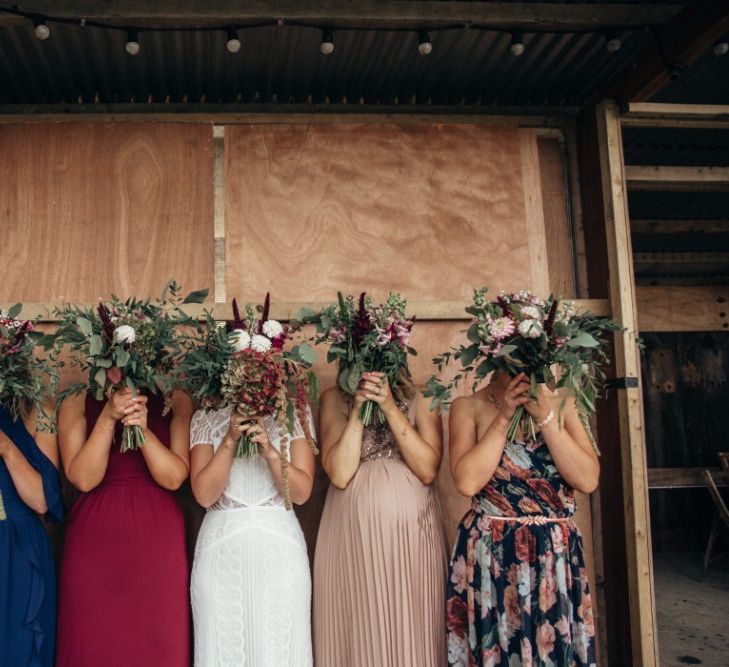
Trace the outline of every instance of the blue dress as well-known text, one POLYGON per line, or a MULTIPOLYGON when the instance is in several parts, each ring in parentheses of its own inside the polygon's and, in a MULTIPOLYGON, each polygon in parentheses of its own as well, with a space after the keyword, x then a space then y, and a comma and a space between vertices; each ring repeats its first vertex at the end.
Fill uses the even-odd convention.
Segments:
MULTIPOLYGON (((39 516, 24 503, 18 494, 4 460, 0 458, 0 663, 9 667, 49 667, 53 665, 55 652, 56 590, 54 565, 48 540, 39 516)), ((0 428, 41 475, 48 512, 45 518, 60 521, 63 514, 60 481, 57 469, 39 448, 21 420, 14 421, 8 410, 0 404, 0 428)))

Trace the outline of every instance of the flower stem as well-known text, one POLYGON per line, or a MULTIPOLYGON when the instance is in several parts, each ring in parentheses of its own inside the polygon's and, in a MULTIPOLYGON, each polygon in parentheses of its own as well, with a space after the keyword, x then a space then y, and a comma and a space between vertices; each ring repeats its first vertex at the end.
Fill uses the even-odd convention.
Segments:
POLYGON ((257 443, 253 442, 247 434, 242 434, 239 439, 236 446, 235 455, 236 458, 251 458, 256 455, 258 451, 258 447, 257 443))
POLYGON ((141 427, 137 425, 125 426, 122 436, 122 440, 120 449, 121 453, 134 450, 139 449, 144 445, 145 439, 144 433, 141 427))

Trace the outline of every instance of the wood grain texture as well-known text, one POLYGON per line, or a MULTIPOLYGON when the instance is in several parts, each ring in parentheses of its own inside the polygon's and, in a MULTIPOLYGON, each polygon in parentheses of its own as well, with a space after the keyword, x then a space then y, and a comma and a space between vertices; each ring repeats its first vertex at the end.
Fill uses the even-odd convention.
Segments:
POLYGON ((389 289, 399 290, 415 301, 469 298, 472 286, 488 283, 493 289, 529 288, 540 278, 531 273, 524 190, 523 154, 519 149, 520 129, 461 125, 405 127, 385 124, 361 126, 226 126, 226 147, 228 294, 245 299, 260 299, 268 289, 281 300, 331 300, 337 289, 366 290, 382 295, 389 289))
POLYGON ((24 124, 0 126, 0 184, 0 227, 3 232, 3 279, 0 283, 0 301, 91 301, 114 292, 124 296, 134 293, 138 296, 158 295, 170 276, 191 289, 213 285, 212 183, 212 133, 209 126, 142 124, 24 124))
POLYGON ((575 288, 573 246, 566 195, 565 172, 563 162, 563 150, 558 138, 538 137, 539 168, 543 209, 544 233, 548 241, 546 245, 547 260, 549 268, 549 291, 567 298, 576 297, 575 288))

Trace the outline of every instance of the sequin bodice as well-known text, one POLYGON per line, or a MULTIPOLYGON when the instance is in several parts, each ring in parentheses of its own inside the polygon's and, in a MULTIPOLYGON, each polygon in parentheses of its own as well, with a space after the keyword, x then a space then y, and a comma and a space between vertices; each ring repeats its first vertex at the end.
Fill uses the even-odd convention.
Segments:
MULTIPOLYGON (((402 458, 394 436, 387 422, 381 423, 374 422, 363 429, 362 444, 360 462, 382 459, 396 459, 401 460, 402 458)), ((404 414, 408 414, 408 403, 399 403, 398 406, 404 414)))

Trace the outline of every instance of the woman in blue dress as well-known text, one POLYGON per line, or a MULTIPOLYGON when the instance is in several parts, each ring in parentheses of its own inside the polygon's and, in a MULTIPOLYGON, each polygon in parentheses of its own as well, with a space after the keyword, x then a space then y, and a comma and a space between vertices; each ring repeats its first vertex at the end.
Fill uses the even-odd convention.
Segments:
POLYGON ((55 649, 56 595, 54 566, 48 540, 39 515, 58 521, 62 519, 63 510, 58 469, 58 456, 55 434, 34 429, 35 416, 31 410, 22 418, 14 419, 8 409, 0 403, 0 664, 9 666, 48 667, 53 666, 55 649))

